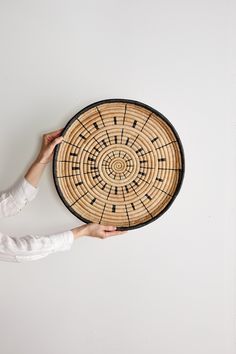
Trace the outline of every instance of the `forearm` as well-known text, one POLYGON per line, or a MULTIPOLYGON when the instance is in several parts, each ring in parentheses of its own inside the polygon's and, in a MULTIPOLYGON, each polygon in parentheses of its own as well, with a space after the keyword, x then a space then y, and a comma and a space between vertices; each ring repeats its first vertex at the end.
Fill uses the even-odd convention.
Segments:
POLYGON ((38 157, 37 159, 35 159, 28 170, 25 175, 26 180, 32 185, 35 187, 37 187, 44 171, 47 165, 47 163, 42 163, 38 157))
POLYGON ((25 175, 25 179, 35 187, 37 187, 45 168, 50 161, 52 161, 54 148, 58 144, 63 140, 63 136, 59 136, 62 129, 57 130, 57 131, 43 135, 42 145, 40 150, 36 158, 33 162, 28 170, 25 175))

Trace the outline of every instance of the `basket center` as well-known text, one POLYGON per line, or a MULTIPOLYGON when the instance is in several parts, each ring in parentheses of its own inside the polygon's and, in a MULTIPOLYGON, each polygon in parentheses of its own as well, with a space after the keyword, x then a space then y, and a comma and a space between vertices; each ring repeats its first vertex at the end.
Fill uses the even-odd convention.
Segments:
POLYGON ((139 172, 140 167, 139 160, 138 156, 132 148, 119 144, 110 145, 102 150, 97 159, 97 164, 100 175, 103 181, 111 185, 115 185, 124 186, 127 184, 132 182, 137 176, 139 172))
POLYGON ((116 173, 122 173, 127 170, 127 165, 125 161, 121 158, 117 157, 112 160, 110 165, 110 169, 116 173))

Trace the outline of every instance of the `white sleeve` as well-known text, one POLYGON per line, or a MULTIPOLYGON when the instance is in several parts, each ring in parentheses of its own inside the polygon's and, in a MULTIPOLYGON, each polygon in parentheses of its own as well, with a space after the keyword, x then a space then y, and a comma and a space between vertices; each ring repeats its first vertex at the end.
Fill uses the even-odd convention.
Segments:
POLYGON ((28 235, 18 238, 7 235, 0 232, 0 261, 17 262, 24 262, 36 260, 44 257, 55 252, 69 250, 73 244, 74 240, 73 232, 70 230, 64 232, 43 236, 38 236, 28 235))
POLYGON ((32 200, 34 199, 38 192, 39 187, 35 187, 28 182, 25 177, 21 177, 21 178, 17 180, 13 186, 6 191, 0 193, 0 218, 15 215, 32 200))

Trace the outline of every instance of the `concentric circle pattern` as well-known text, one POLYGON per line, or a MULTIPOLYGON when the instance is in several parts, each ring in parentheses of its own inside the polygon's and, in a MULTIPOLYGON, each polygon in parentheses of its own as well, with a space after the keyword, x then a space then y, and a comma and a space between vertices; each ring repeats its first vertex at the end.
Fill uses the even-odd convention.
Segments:
POLYGON ((72 213, 85 222, 93 222, 105 225, 116 225, 118 229, 130 229, 143 226, 156 219, 165 212, 172 203, 178 193, 182 183, 184 172, 184 155, 182 145, 177 132, 171 124, 162 114, 150 107, 140 102, 122 99, 111 99, 94 103, 77 113, 68 123, 62 133, 64 139, 61 144, 56 147, 53 163, 53 171, 56 188, 63 202, 72 213))

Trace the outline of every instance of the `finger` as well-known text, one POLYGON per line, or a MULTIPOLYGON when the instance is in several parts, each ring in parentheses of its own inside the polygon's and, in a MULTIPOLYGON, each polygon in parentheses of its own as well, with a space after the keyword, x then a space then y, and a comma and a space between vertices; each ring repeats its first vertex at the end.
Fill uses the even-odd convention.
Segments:
POLYGON ((112 231, 116 230, 116 226, 112 226, 108 225, 110 226, 103 226, 104 231, 112 231))
POLYGON ((60 128, 60 129, 50 132, 49 132, 45 134, 44 135, 48 137, 49 136, 55 137, 59 135, 60 135, 61 131, 62 133, 63 128, 60 128))
POLYGON ((105 232, 105 237, 115 236, 120 235, 127 233, 127 231, 108 231, 110 232, 105 232))

